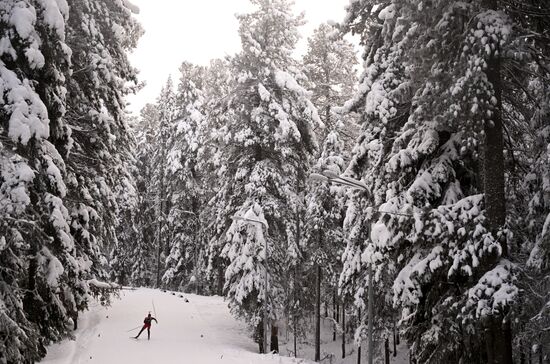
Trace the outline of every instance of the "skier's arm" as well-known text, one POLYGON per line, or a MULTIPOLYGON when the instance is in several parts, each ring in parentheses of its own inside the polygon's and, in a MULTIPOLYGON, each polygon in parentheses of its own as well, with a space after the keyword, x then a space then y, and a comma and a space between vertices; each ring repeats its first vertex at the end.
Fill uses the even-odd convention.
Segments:
POLYGON ((152 320, 156 320, 155 321, 158 325, 158 322, 156 318, 152 317, 151 318, 152 320))

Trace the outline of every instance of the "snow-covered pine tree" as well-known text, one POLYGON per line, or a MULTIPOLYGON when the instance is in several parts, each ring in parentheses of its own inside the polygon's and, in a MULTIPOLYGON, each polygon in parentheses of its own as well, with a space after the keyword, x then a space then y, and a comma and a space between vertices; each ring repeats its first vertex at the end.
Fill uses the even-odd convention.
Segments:
POLYGON ((353 94, 357 81, 357 76, 355 68, 357 61, 354 47, 350 42, 343 38, 343 34, 336 27, 329 24, 321 24, 308 40, 308 49, 302 60, 304 71, 312 93, 311 100, 319 111, 319 116, 327 128, 317 130, 318 140, 324 140, 327 135, 336 128, 338 123, 342 124, 339 128, 342 139, 351 146, 357 134, 357 127, 353 115, 349 114, 341 115, 334 115, 333 108, 344 104, 353 94))
MULTIPOLYGON (((225 175, 219 191, 211 203, 219 206, 217 217, 218 233, 216 242, 224 244, 221 255, 230 261, 225 274, 227 295, 232 312, 242 316, 251 324, 256 325, 260 322, 265 290, 263 275, 265 263, 263 245, 256 227, 250 227, 248 221, 230 219, 235 215, 242 216, 248 213, 258 217, 264 217, 269 227, 263 234, 269 245, 269 317, 265 319, 276 320, 280 314, 286 292, 281 289, 283 282, 288 280, 299 253, 295 238, 295 215, 297 200, 296 181, 304 179, 304 173, 308 168, 308 161, 316 146, 313 128, 321 123, 316 110, 309 99, 309 95, 296 81, 293 75, 298 73, 295 63, 290 56, 298 38, 297 27, 303 23, 302 17, 293 15, 290 2, 284 0, 252 0, 257 9, 251 13, 238 16, 240 24, 239 30, 243 50, 232 62, 237 81, 226 102, 225 120, 227 127, 227 134, 224 141, 225 175)), ((277 350, 276 342, 272 341, 273 349, 277 350)))
POLYGON ((151 159, 152 175, 152 188, 154 192, 155 230, 154 246, 155 256, 154 260, 155 281, 155 287, 160 287, 162 283, 162 279, 164 272, 166 256, 169 252, 170 229, 167 219, 168 214, 172 207, 168 187, 169 182, 168 175, 168 158, 169 148, 168 141, 173 131, 173 126, 178 116, 177 96, 171 76, 169 76, 165 86, 162 90, 157 101, 157 108, 159 115, 158 126, 155 132, 153 155, 151 159))
POLYGON ((203 256, 203 250, 201 238, 200 211, 202 200, 201 182, 197 167, 198 150, 201 143, 199 139, 199 130, 204 122, 203 106, 204 102, 201 87, 203 80, 204 69, 184 61, 180 68, 181 76, 176 97, 178 110, 176 119, 171 126, 172 130, 168 140, 162 142, 168 144, 166 182, 167 196, 170 196, 170 208, 166 221, 169 232, 169 239, 168 243, 170 252, 166 259, 165 272, 163 276, 163 284, 172 289, 183 289, 190 284, 195 288, 197 283, 197 270, 199 266, 199 256, 203 256))
MULTIPOLYGON (((0 38, 3 44, 0 63, 2 108, 0 115, 2 123, 1 152, 1 186, 2 266, 13 270, 2 274, 2 315, 7 315, 1 322, 8 341, 2 341, 1 360, 9 362, 37 361, 44 353, 44 343, 64 337, 72 325, 76 326, 78 312, 86 307, 89 296, 87 280, 103 272, 104 262, 98 246, 108 237, 114 237, 115 218, 105 222, 98 218, 92 196, 105 196, 116 183, 109 184, 109 176, 115 180, 122 157, 115 157, 105 164, 112 169, 92 168, 98 163, 94 158, 84 160, 77 156, 92 138, 80 136, 90 124, 76 117, 76 112, 86 108, 84 118, 91 116, 87 113, 107 107, 119 105, 114 116, 119 123, 111 126, 113 135, 119 138, 118 145, 125 145, 126 132, 121 122, 125 87, 111 88, 113 82, 120 86, 134 78, 124 52, 135 44, 123 31, 138 29, 123 3, 56 1, 52 2, 4 1, 0 6, 0 38), (110 60, 107 81, 101 72, 95 73, 87 60, 78 57, 83 54, 96 58, 91 65, 110 60), (96 44, 109 38, 109 44, 98 53, 96 44), (67 20, 84 19, 83 24, 67 20), (81 77, 84 72, 92 78, 81 77)), ((97 119, 103 128, 106 119, 102 117, 97 119)))
POLYGON ((230 85, 232 81, 230 70, 230 58, 228 57, 225 59, 217 59, 211 60, 209 66, 204 70, 203 90, 205 97, 205 101, 209 103, 216 104, 220 102, 229 92, 231 87, 230 85))
MULTIPOLYGON (((166 220, 171 207, 171 196, 167 195, 169 182, 167 178, 168 164, 167 164, 169 149, 168 141, 173 131, 173 125, 177 118, 178 110, 173 82, 170 76, 158 97, 154 110, 154 114, 158 119, 155 123, 144 121, 142 123, 154 126, 152 132, 143 130, 141 142, 144 147, 142 151, 147 154, 142 155, 141 170, 147 170, 149 178, 141 180, 140 189, 148 192, 142 201, 153 215, 153 219, 144 218, 140 224, 141 229, 144 234, 143 239, 137 244, 133 254, 134 265, 132 269, 132 278, 140 280, 142 284, 160 287, 165 266, 164 262, 168 254, 169 228, 166 220), (152 282, 148 282, 148 277, 152 274, 154 278, 152 282)), ((141 115, 151 117, 152 115, 141 115)))
POLYGON ((4 45, 0 51, 0 131, 0 307, 0 330, 5 336, 0 345, 0 360, 7 362, 27 362, 37 360, 45 354, 45 345, 51 340, 58 340, 67 333, 72 314, 76 309, 75 299, 81 286, 85 284, 79 274, 84 267, 78 259, 78 253, 69 227, 70 219, 64 199, 67 195, 65 155, 70 148, 70 133, 64 119, 66 107, 65 81, 70 69, 70 51, 66 43, 65 30, 70 8, 63 2, 3 1, 0 5, 0 41, 4 45))
MULTIPOLYGON (((498 9, 494 2, 467 3, 451 1, 424 2, 416 1, 378 3, 365 0, 350 5, 347 26, 362 35, 366 65, 357 96, 346 107, 362 111, 363 132, 347 173, 363 179, 372 190, 367 204, 384 212, 352 206, 348 210, 350 244, 345 254, 344 283, 364 275, 367 264, 375 264, 377 277, 397 269, 393 282, 394 300, 402 309, 405 334, 412 344, 412 353, 420 362, 510 362, 512 357, 508 328, 512 304, 518 297, 516 267, 507 256, 511 224, 504 225, 504 165, 488 159, 504 151, 488 137, 502 138, 502 133, 493 128, 501 122, 506 126, 515 122, 512 116, 518 108, 517 94, 526 91, 513 75, 532 66, 518 62, 520 55, 528 55, 526 59, 540 59, 541 48, 525 46, 520 40, 530 32, 531 22, 519 22, 514 13, 521 10, 520 4, 509 4, 498 9), (370 240, 360 236, 361 231, 370 231, 370 240)), ((384 280, 378 280, 377 287, 383 286, 384 280)))
POLYGON ((118 209, 117 216, 118 225, 115 232, 117 237, 116 244, 110 253, 111 259, 109 263, 110 275, 111 281, 116 282, 122 285, 126 285, 130 282, 132 262, 131 257, 132 248, 139 242, 142 237, 140 233, 138 222, 144 211, 140 209, 140 197, 138 193, 136 176, 138 173, 138 163, 137 159, 131 152, 136 149, 136 142, 134 139, 131 144, 119 152, 121 160, 124 164, 121 169, 124 174, 118 175, 121 180, 115 188, 118 209))
POLYGON ((73 72, 68 80, 67 122, 71 126, 73 145, 68 161, 69 196, 72 232, 82 253, 82 259, 93 263, 87 273, 99 278, 107 278, 109 252, 118 248, 117 234, 132 234, 134 228, 130 211, 135 195, 131 174, 132 163, 128 161, 132 147, 133 137, 125 119, 125 96, 132 92, 131 84, 137 84, 137 72, 129 64, 127 52, 135 47, 142 30, 124 1, 85 0, 81 1, 69 1, 70 13, 67 35, 67 43, 72 51, 73 72), (124 213, 119 211, 118 200, 124 204, 124 213))
MULTIPOLYGON (((345 192, 340 186, 332 186, 324 184, 315 184, 310 187, 306 197, 306 208, 304 230, 303 252, 302 267, 306 276, 304 280, 309 289, 310 294, 300 295, 300 303, 315 306, 316 326, 316 340, 315 361, 320 360, 320 329, 321 301, 329 302, 333 300, 337 287, 338 278, 341 272, 341 262, 340 258, 346 245, 342 227, 344 218, 346 197, 345 192), (307 297, 315 298, 315 302, 308 301, 307 297), (330 301, 322 298, 328 296, 330 301)), ((344 145, 338 132, 333 130, 326 136, 320 157, 312 170, 321 173, 328 170, 339 175, 345 170, 344 145)))
MULTIPOLYGON (((321 150, 322 155, 316 166, 317 172, 322 172, 326 164, 323 156, 334 159, 337 154, 343 164, 346 159, 345 144, 352 145, 358 131, 358 127, 352 114, 336 115, 333 110, 334 106, 341 105, 352 96, 357 79, 354 68, 357 62, 353 45, 344 39, 342 33, 334 26, 322 23, 308 40, 308 51, 302 59, 304 71, 312 91, 312 101, 319 111, 320 117, 327 128, 317 130, 318 140, 324 140, 325 150, 321 150), (326 149, 336 147, 338 151, 326 149), (344 144, 340 145, 341 140, 344 144)), ((331 244, 332 239, 325 240, 313 237, 327 231, 328 235, 341 233, 341 225, 330 219, 324 223, 317 224, 325 218, 326 211, 321 211, 323 206, 340 203, 344 200, 331 202, 326 199, 337 196, 327 193, 326 188, 317 187, 307 196, 308 210, 305 219, 306 236, 308 236, 308 248, 304 250, 309 259, 317 255, 307 251, 311 249, 327 253, 327 243, 331 244), (324 248, 318 246, 320 242, 324 248)), ((332 300, 335 307, 339 302, 336 297, 336 288, 337 278, 333 275, 341 273, 339 269, 334 270, 340 261, 337 257, 338 249, 334 249, 333 254, 328 254, 325 258, 323 264, 316 266, 328 268, 322 271, 321 292, 311 286, 312 292, 323 293, 323 300, 326 304, 332 300)), ((318 276, 317 272, 309 270, 311 277, 318 276)), ((344 168, 339 166, 337 173, 343 172, 344 168)), ((306 304, 306 300, 302 298, 299 303, 306 304)), ((316 357, 320 349, 316 346, 316 357)), ((316 280, 308 279, 310 283, 316 280)), ((309 260, 309 264, 315 263, 309 260)))
MULTIPOLYGON (((352 158, 345 174, 356 179, 362 179, 372 191, 384 187, 378 169, 383 151, 391 148, 391 138, 381 138, 382 130, 390 135, 404 123, 410 97, 408 89, 401 86, 407 82, 404 72, 406 64, 391 60, 403 50, 392 48, 391 34, 383 24, 384 12, 381 19, 379 15, 390 2, 378 4, 372 1, 359 0, 348 5, 348 13, 343 28, 360 36, 360 42, 363 46, 364 69, 356 94, 339 112, 347 112, 354 111, 360 114, 361 133, 352 152, 352 158), (390 110, 396 115, 392 125, 388 123, 388 114, 390 110), (388 100, 378 108, 379 96, 388 100), (378 92, 369 94, 375 88, 378 92)), ((356 344, 365 337, 365 329, 366 295, 368 287, 368 265, 371 253, 368 243, 372 214, 372 207, 375 200, 373 195, 365 195, 364 190, 349 191, 349 198, 344 225, 348 243, 343 255, 343 267, 339 282, 339 291, 344 303, 353 304, 357 330, 355 337, 356 344)), ((387 316, 392 313, 391 307, 386 307, 386 298, 391 290, 395 269, 391 264, 380 271, 374 288, 375 306, 375 330, 379 332, 383 327, 376 318, 387 316)), ((388 320, 385 324, 390 325, 392 320, 388 320)))
POLYGON ((205 111, 205 122, 199 130, 199 138, 202 142, 198 152, 198 170, 200 171, 206 203, 201 210, 201 228, 204 239, 208 246, 206 272, 212 291, 219 295, 223 295, 224 274, 227 263, 225 258, 220 256, 224 241, 216 239, 225 233, 227 226, 226 221, 221 217, 224 213, 217 204, 211 203, 220 188, 224 174, 227 169, 226 165, 227 161, 224 154, 224 145, 226 144, 227 126, 225 122, 231 91, 236 83, 232 76, 229 59, 211 61, 205 72, 204 87, 205 111))
MULTIPOLYGON (((516 80, 521 80, 524 92, 516 94, 516 108, 513 115, 515 122, 507 125, 507 143, 509 143, 510 169, 507 185, 507 193, 510 209, 510 220, 514 233, 514 242, 511 246, 512 254, 526 264, 518 284, 524 293, 521 298, 520 323, 517 327, 514 344, 515 359, 524 363, 531 355, 541 362, 550 350, 550 333, 544 329, 550 326, 550 177, 550 89, 547 80, 550 75, 550 65, 547 60, 550 54, 550 35, 539 31, 550 24, 550 16, 523 17, 525 12, 532 12, 532 15, 550 12, 550 3, 534 2, 527 7, 516 9, 514 14, 519 23, 525 22, 537 30, 528 46, 537 48, 543 55, 535 58, 536 64, 531 63, 530 67, 522 67, 514 72, 516 80)), ((530 55, 523 53, 516 53, 517 66, 530 61, 530 55)))
POLYGON ((515 359, 525 363, 531 352, 540 362, 550 349, 550 334, 546 328, 550 326, 550 156, 550 91, 548 84, 539 79, 527 82, 531 89, 533 98, 538 106, 534 104, 523 109, 528 115, 522 115, 534 130, 527 134, 522 127, 518 139, 514 140, 516 148, 512 151, 517 162, 507 185, 510 205, 514 206, 510 220, 515 226, 514 243, 511 247, 513 253, 522 258, 527 257, 519 285, 523 291, 520 314, 521 324, 516 326, 518 331, 515 343, 519 353, 515 359))
POLYGON ((159 117, 157 105, 148 104, 141 110, 136 129, 136 168, 134 177, 138 195, 136 223, 138 237, 127 250, 117 250, 116 260, 121 261, 128 261, 130 265, 129 270, 129 281, 136 286, 153 286, 155 282, 156 252, 154 244, 157 229, 155 203, 155 192, 152 184, 154 169, 152 163, 152 156, 155 149, 155 134, 158 127, 159 117))

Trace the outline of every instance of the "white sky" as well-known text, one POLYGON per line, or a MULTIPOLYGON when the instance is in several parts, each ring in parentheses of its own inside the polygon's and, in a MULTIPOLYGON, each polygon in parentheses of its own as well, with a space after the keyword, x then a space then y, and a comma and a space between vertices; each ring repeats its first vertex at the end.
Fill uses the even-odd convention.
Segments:
MULTIPOLYGON (((240 40, 238 34, 238 23, 234 14, 248 12, 253 8, 248 0, 130 0, 141 9, 137 18, 145 29, 145 33, 140 40, 137 48, 130 56, 133 66, 140 70, 140 80, 146 82, 146 86, 137 94, 128 96, 130 112, 137 114, 146 103, 153 103, 170 73, 177 82, 178 67, 184 60, 201 65, 207 65, 211 59, 218 58, 234 54, 240 50, 240 40)), ((306 39, 319 24, 328 20, 341 21, 345 14, 345 7, 350 0, 295 0, 295 12, 305 11, 305 17, 308 23, 302 27, 303 37, 298 46, 297 53, 304 54, 307 44, 306 39)))

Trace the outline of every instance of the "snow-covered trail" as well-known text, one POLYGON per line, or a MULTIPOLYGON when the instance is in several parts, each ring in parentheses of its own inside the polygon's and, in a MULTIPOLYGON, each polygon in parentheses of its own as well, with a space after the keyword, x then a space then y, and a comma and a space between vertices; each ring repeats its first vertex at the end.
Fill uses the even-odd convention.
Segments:
POLYGON ((40 363, 45 364, 68 364, 89 363, 112 364, 127 363, 196 364, 225 363, 238 364, 271 363, 286 364, 306 361, 272 355, 257 355, 257 346, 250 338, 244 325, 232 318, 226 304, 221 297, 205 297, 188 294, 182 295, 190 301, 167 292, 149 289, 139 289, 134 291, 122 291, 120 300, 115 298, 111 308, 95 307, 85 313, 79 321, 80 329, 75 333, 76 341, 67 340, 49 347, 47 357, 40 363), (137 335, 138 330, 127 332, 128 330, 141 324, 149 311, 153 312, 153 300, 156 309, 158 325, 154 321, 151 330, 151 340, 148 342, 146 331, 142 333, 138 341, 129 337, 137 335))

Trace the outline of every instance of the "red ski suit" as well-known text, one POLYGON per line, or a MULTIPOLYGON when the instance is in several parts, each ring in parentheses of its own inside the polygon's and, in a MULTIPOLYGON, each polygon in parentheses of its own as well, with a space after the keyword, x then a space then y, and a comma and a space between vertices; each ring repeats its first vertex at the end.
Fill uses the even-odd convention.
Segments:
POLYGON ((145 329, 147 329, 148 339, 150 338, 150 329, 152 320, 155 320, 156 324, 157 323, 159 322, 153 317, 152 317, 150 313, 144 320, 144 325, 138 334, 135 338, 138 338, 145 329))

